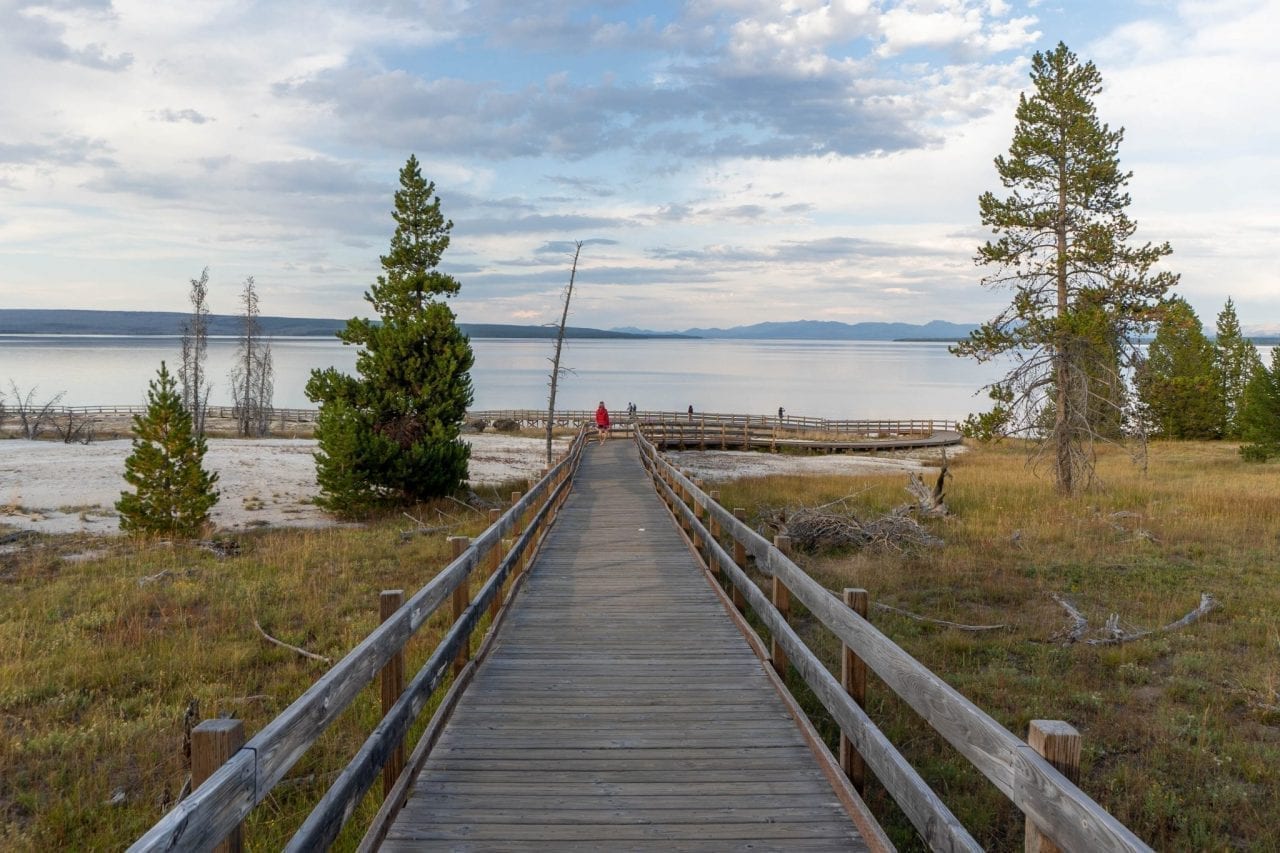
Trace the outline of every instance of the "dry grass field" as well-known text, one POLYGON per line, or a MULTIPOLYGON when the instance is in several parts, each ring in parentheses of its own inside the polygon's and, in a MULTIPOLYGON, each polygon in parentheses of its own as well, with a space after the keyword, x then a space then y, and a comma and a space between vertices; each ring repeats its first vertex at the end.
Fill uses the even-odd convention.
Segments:
MULTIPOLYGON (((1059 497, 1046 477, 1036 477, 1019 446, 980 448, 952 459, 949 501, 955 516, 926 524, 947 543, 941 548, 910 552, 887 550, 799 555, 798 562, 830 588, 866 587, 872 599, 928 617, 970 625, 1005 624, 1004 630, 976 633, 918 622, 873 608, 874 624, 1012 731, 1024 738, 1031 718, 1065 719, 1081 731, 1084 743, 1081 787, 1158 850, 1280 850, 1280 467, 1242 464, 1234 446, 1217 442, 1153 445, 1146 475, 1118 450, 1100 459, 1101 490, 1071 500, 1059 497), (1111 613, 1131 629, 1166 626, 1197 606, 1203 592, 1212 595, 1221 606, 1188 627, 1110 646, 1063 642, 1071 622, 1053 594, 1072 602, 1090 622, 1084 639, 1097 638, 1111 613)), ((996 789, 873 679, 869 711, 986 848, 1021 850, 1022 821, 996 789)), ((774 476, 721 486, 722 503, 750 508, 756 518, 780 506, 818 505, 853 493, 859 517, 889 510, 907 499, 901 474, 872 479, 774 476)), ((906 849, 912 848, 910 828, 873 786, 869 798, 906 849)), ((825 632, 810 629, 810 643, 835 667, 838 650, 825 632)))
MULTIPOLYGON (((1104 490, 1066 500, 1026 467, 1019 447, 978 448, 952 459, 951 518, 926 523, 946 544, 936 549, 799 554, 798 562, 831 588, 863 586, 875 600, 937 619, 1008 627, 974 634, 872 610, 872 622, 1020 736, 1031 718, 1065 719, 1081 730, 1085 742, 1082 787, 1150 844, 1168 850, 1277 850, 1280 838, 1280 467, 1243 464, 1230 444, 1156 444, 1145 476, 1117 451, 1100 459, 1104 490), (1127 627, 1159 628, 1193 609, 1206 592, 1222 605, 1192 626, 1117 645, 1063 644, 1068 619, 1052 594, 1070 599, 1089 620, 1089 639, 1114 612, 1127 627)), ((146 829, 178 793, 188 773, 181 749, 184 713, 195 699, 200 719, 233 714, 254 733, 318 677, 326 667, 263 641, 252 621, 283 640, 337 660, 375 625, 379 589, 417 589, 447 562, 444 533, 399 540, 408 520, 389 518, 362 528, 256 531, 237 535, 239 554, 223 558, 187 545, 71 536, 39 537, 0 558, 0 850, 119 849, 146 829)), ((872 679, 869 710, 982 843, 995 851, 1021 849, 1021 821, 995 789, 872 679)), ((277 849, 376 721, 376 688, 367 692, 250 818, 250 849, 277 849)), ((721 484, 722 501, 759 517, 781 506, 816 505, 849 495, 860 516, 885 511, 906 500, 902 471, 866 476, 768 476, 721 484)), ((905 849, 914 849, 911 831, 873 784, 868 798, 905 849)), ((425 659, 439 626, 431 625, 411 648, 411 667, 425 659)), ((829 637, 809 626, 810 641, 834 666, 837 651, 829 637)), ((451 532, 471 536, 485 525, 477 513, 451 532)), ((463 512, 456 503, 419 511, 422 518, 463 512)), ((368 818, 374 805, 367 801, 355 822, 368 818)), ((355 830, 338 845, 350 850, 355 830)))
MULTIPOLYGON (((16 552, 0 554, 0 782, 0 850, 120 850, 154 823, 179 792, 190 770, 182 751, 187 706, 198 702, 197 720, 226 715, 242 719, 251 736, 324 673, 328 666, 265 642, 253 624, 256 618, 271 635, 337 661, 377 625, 379 590, 394 588, 416 591, 449 561, 445 535, 475 535, 488 520, 453 503, 418 508, 419 517, 441 521, 437 510, 462 522, 453 530, 401 540, 398 532, 414 526, 404 518, 389 518, 366 527, 268 531, 237 535, 240 554, 223 558, 188 545, 72 536, 45 537, 16 552)), ((247 821, 251 849, 279 849, 379 719, 377 682, 373 683, 247 821)), ((410 645, 407 671, 415 672, 435 646, 443 627, 442 613, 410 645)), ((367 822, 379 804, 370 800, 354 822, 367 822)), ((341 849, 351 849, 363 826, 343 837, 341 849)))

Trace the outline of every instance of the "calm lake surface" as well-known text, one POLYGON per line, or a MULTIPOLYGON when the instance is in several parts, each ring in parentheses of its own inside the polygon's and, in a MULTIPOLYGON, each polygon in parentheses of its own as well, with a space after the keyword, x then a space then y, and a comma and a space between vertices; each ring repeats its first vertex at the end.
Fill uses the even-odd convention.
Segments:
MULTIPOLYGON (((980 365, 950 356, 944 343, 677 340, 567 341, 561 363, 574 371, 560 381, 557 409, 593 409, 600 399, 618 411, 632 401, 642 408, 683 411, 691 403, 697 410, 767 414, 782 406, 795 415, 849 418, 924 418, 957 419, 989 405, 985 395, 974 392, 1003 373, 1001 364, 980 365)), ((162 359, 174 371, 180 359, 178 339, 168 337, 0 336, 0 392, 10 396, 10 378, 24 391, 34 385, 41 401, 63 390, 66 405, 141 404, 162 359)), ((540 340, 473 339, 475 409, 546 408, 552 342, 540 340)), ((355 350, 327 338, 276 338, 271 342, 276 374, 274 404, 282 408, 310 408, 302 389, 312 369, 331 366, 354 373, 355 350)), ((212 403, 231 403, 227 377, 235 355, 235 339, 210 339, 206 369, 213 384, 212 403)))

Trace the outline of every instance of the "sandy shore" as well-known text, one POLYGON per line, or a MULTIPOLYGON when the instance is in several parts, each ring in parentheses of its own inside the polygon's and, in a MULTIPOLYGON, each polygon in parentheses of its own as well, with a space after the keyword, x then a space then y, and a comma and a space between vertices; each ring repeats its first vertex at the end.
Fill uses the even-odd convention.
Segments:
MULTIPOLYGON (((124 488, 123 469, 132 444, 127 440, 107 440, 86 445, 0 439, 0 525, 51 533, 118 534, 118 521, 113 505, 124 488)), ((334 523, 332 517, 311 503, 316 494, 313 453, 316 442, 308 439, 209 439, 206 466, 219 474, 220 500, 211 513, 216 526, 232 530, 263 526, 316 526, 334 523)), ((669 454, 677 464, 710 482, 779 473, 854 475, 925 469, 931 454, 888 457, 849 455, 798 456, 728 451, 685 452, 669 454)), ((544 439, 529 437, 481 434, 464 436, 472 444, 471 483, 475 486, 538 476, 544 463, 544 439)))
MULTIPOLYGON (((132 448, 129 440, 108 440, 85 445, 0 439, 0 524, 51 533, 118 533, 118 521, 113 505, 127 484, 123 481, 124 461, 132 448)), ((255 440, 209 439, 205 466, 218 473, 221 498, 211 513, 214 523, 229 530, 261 526, 315 526, 333 523, 333 518, 310 502, 317 494, 313 455, 315 441, 303 439, 271 439, 255 440)), ((471 481, 474 486, 538 476, 544 463, 545 441, 538 438, 482 434, 463 437, 472 444, 471 481)))

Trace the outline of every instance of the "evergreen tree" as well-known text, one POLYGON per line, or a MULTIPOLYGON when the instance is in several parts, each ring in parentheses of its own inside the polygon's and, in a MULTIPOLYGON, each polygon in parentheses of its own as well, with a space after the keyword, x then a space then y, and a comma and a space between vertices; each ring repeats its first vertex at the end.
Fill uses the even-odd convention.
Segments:
POLYGON ((437 269, 453 224, 443 218, 434 184, 424 181, 416 157, 411 156, 402 170, 393 215, 396 225, 388 254, 380 258, 384 272, 364 296, 380 317, 378 322, 353 317, 338 336, 344 343, 361 347, 356 364, 358 377, 345 376, 332 369, 313 372, 305 390, 309 398, 322 406, 317 428, 317 476, 322 506, 346 514, 358 514, 378 504, 412 501, 451 493, 466 479, 470 447, 460 439, 461 425, 473 397, 469 374, 474 358, 468 340, 458 327, 453 312, 442 300, 459 292, 460 282, 437 269))
POLYGON ((1241 446, 1240 453, 1248 461, 1264 461, 1280 455, 1280 346, 1272 349, 1270 370, 1260 365, 1246 384, 1238 414, 1240 436, 1246 443, 1241 446))
POLYGON ((1176 297, 1169 300, 1146 359, 1136 373, 1137 390, 1147 412, 1153 433, 1159 437, 1173 439, 1214 439, 1222 437, 1226 422, 1226 410, 1221 381, 1215 362, 1215 349, 1203 332, 1200 321, 1193 309, 1185 300, 1176 297))
POLYGON ((122 493, 116 505, 122 530, 129 533, 153 533, 194 537, 207 522, 209 510, 218 501, 217 474, 204 471, 203 460, 207 448, 204 438, 195 431, 191 414, 184 406, 175 381, 162 361, 157 378, 149 384, 147 412, 133 418, 133 451, 126 460, 124 478, 136 491, 122 493))
POLYGON ((977 264, 993 268, 982 285, 1012 290, 1011 304, 952 351, 983 362, 1007 354, 1016 364, 994 390, 1014 428, 1033 429, 1046 404, 1052 403, 1052 421, 1044 432, 1059 488, 1068 494, 1086 486, 1092 478, 1100 406, 1115 407, 1114 390, 1122 386, 1121 369, 1134 359, 1136 333, 1150 323, 1160 299, 1177 280, 1173 273, 1152 271, 1155 264, 1171 251, 1168 244, 1129 246, 1137 225, 1125 214, 1131 198, 1124 190, 1132 174, 1120 170, 1117 152, 1124 133, 1099 122, 1092 99, 1102 90, 1101 77, 1092 62, 1081 63, 1061 42, 1053 51, 1033 55, 1031 76, 1035 93, 1020 96, 1015 132, 1008 157, 996 157, 996 170, 1009 195, 1003 199, 988 191, 979 198, 981 219, 998 237, 978 248, 977 264))
POLYGON ((1263 367, 1262 360, 1252 342, 1243 336, 1232 299, 1228 298, 1217 318, 1215 343, 1216 361, 1226 411, 1224 437, 1240 438, 1239 412, 1245 388, 1254 374, 1263 367))

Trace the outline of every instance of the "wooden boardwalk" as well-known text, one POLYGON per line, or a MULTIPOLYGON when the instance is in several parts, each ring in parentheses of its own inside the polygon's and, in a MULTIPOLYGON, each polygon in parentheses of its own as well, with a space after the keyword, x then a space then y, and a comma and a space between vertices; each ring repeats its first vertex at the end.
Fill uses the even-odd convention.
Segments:
POLYGON ((440 849, 867 850, 851 818, 747 642, 724 609, 649 482, 632 441, 615 439, 588 450, 573 489, 488 657, 479 667, 382 846, 393 851, 440 849))

